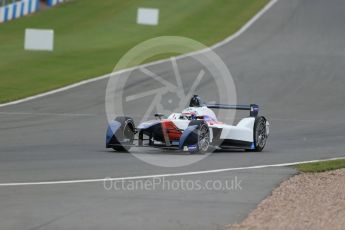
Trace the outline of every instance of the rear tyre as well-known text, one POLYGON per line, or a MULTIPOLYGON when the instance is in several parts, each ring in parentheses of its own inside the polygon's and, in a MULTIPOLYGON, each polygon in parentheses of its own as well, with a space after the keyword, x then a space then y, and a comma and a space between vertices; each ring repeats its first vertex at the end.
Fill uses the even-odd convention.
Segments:
POLYGON ((202 120, 194 120, 190 122, 189 126, 197 125, 197 127, 194 132, 197 138, 196 150, 191 150, 188 152, 192 153, 205 154, 209 152, 210 148, 210 131, 208 126, 206 122, 202 120))
POLYGON ((266 144, 268 136, 267 133, 266 120, 264 117, 260 116, 255 119, 254 128, 254 149, 247 150, 245 151, 257 152, 261 152, 264 148, 266 144))
POLYGON ((118 141, 118 145, 116 146, 112 146, 113 150, 120 152, 128 152, 130 149, 134 141, 135 131, 135 125, 133 119, 129 117, 116 117, 114 121, 118 121, 121 125, 121 126, 117 131, 115 135, 115 136, 118 141))

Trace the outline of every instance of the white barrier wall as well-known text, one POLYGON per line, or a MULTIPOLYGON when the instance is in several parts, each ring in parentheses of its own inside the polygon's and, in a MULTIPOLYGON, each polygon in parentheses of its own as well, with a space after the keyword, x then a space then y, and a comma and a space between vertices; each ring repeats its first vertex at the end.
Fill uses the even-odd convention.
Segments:
POLYGON ((9 21, 35 12, 40 9, 39 8, 39 0, 21 0, 21 1, 14 3, 6 5, 7 6, 0 7, 0 23, 9 21))
MULTIPOLYGON (((0 23, 6 22, 15 19, 35 12, 39 10, 40 1, 38 0, 22 0, 15 3, 12 3, 2 7, 0 7, 0 23)), ((51 7, 64 2, 68 0, 46 0, 49 7, 51 7)))
POLYGON ((0 7, 0 23, 4 22, 4 16, 5 8, 4 7, 0 7))
POLYGON ((16 2, 18 3, 14 3, 16 4, 15 9, 16 7, 16 12, 14 17, 17 18, 21 17, 22 6, 22 2, 16 2))
POLYGON ((48 7, 49 6, 54 6, 55 5, 63 2, 67 0, 47 0, 48 7))

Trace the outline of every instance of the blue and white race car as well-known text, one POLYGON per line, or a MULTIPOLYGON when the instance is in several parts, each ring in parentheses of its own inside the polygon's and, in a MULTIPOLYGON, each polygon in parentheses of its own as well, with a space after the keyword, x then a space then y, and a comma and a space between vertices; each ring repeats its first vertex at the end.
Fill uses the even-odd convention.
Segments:
POLYGON ((269 123, 266 118, 262 116, 258 116, 259 108, 256 104, 245 105, 205 104, 196 94, 191 98, 189 107, 179 113, 173 113, 167 117, 161 114, 155 114, 156 119, 144 122, 136 127, 133 119, 129 117, 118 117, 111 121, 108 127, 106 137, 106 148, 111 148, 117 151, 129 151, 131 147, 135 146, 144 147, 151 147, 177 149, 194 153, 199 153, 203 154, 218 148, 223 149, 243 149, 247 151, 254 151, 259 152, 263 150, 266 144, 269 133, 269 123), (229 125, 219 121, 212 109, 225 109, 246 110, 250 110, 250 116, 240 120, 237 125, 229 125))

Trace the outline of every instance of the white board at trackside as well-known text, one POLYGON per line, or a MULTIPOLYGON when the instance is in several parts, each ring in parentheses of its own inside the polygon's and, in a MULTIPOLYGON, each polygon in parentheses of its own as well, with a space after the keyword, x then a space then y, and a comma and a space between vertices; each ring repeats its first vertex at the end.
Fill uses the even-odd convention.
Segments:
POLYGON ((25 50, 48 51, 53 51, 54 47, 54 30, 48 29, 26 29, 25 32, 25 40, 24 44, 25 50))
POLYGON ((159 9, 151 8, 138 8, 137 17, 137 24, 148 25, 158 25, 159 23, 159 9))

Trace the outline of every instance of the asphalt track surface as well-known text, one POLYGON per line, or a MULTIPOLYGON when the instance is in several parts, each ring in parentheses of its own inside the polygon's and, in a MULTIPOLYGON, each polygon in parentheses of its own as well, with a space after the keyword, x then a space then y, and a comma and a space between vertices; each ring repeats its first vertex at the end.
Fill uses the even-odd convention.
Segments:
MULTIPOLYGON (((104 149, 104 135, 106 124, 104 100, 107 80, 98 81, 52 95, 16 105, 0 108, 0 183, 52 181, 137 176, 273 164, 344 156, 345 124, 344 120, 345 108, 345 84, 344 73, 345 53, 344 0, 280 0, 244 33, 234 40, 214 50, 229 67, 236 84, 239 103, 258 103, 271 123, 271 135, 265 151, 261 153, 229 152, 217 152, 197 163, 184 167, 173 168, 159 167, 142 162, 130 154, 113 152, 104 149)), ((237 178, 242 181, 242 190, 224 191, 163 191, 158 189, 153 191, 106 191, 101 183, 91 183, 0 187, 0 229, 216 229, 228 224, 240 221, 282 180, 295 173, 293 169, 281 167, 187 176, 182 178, 205 181, 210 179, 223 181, 237 178)), ((200 68, 186 57, 180 70, 183 76, 194 75, 200 68)), ((172 65, 164 63, 149 68, 154 72, 169 79, 172 65)), ((199 90, 199 94, 209 96, 210 92, 206 83, 199 90)), ((133 90, 139 86, 146 87, 145 81, 137 81, 133 90)), ((139 112, 145 109, 138 106, 134 109, 139 112)))

